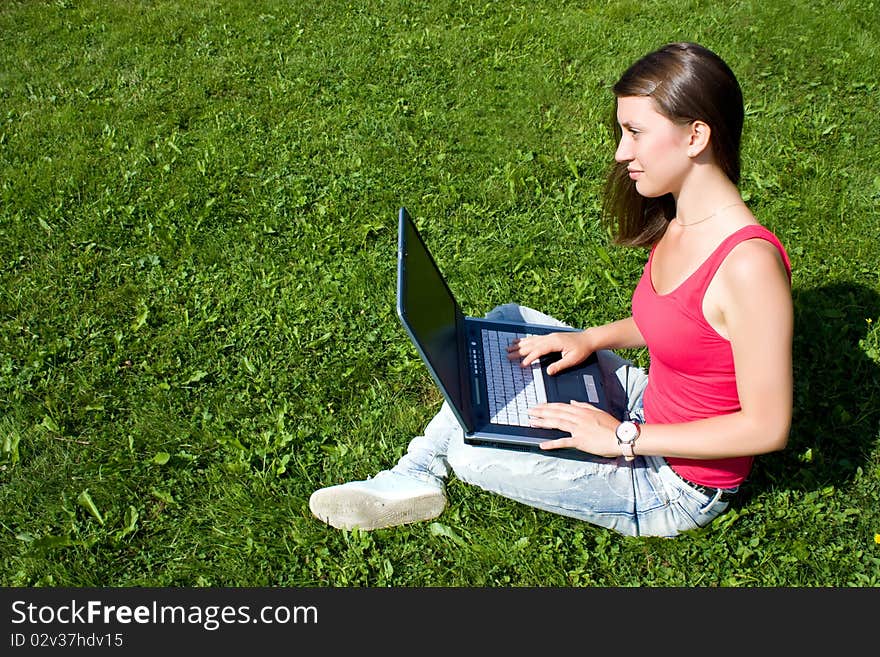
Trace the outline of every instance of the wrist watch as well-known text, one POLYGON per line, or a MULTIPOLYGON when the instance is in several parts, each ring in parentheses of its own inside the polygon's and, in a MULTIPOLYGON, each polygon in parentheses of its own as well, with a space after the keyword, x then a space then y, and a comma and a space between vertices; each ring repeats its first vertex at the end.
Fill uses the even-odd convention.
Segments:
POLYGON ((640 423, 628 420, 620 423, 615 430, 615 434, 620 448, 627 461, 631 461, 635 458, 634 447, 635 442, 640 434, 640 423))

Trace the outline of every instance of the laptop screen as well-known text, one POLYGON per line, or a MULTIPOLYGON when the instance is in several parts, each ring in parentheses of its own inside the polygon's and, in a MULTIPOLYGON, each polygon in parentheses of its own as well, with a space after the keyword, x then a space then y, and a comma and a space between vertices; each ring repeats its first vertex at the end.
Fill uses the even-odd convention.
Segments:
POLYGON ((398 262, 398 313, 425 361, 429 362, 432 375, 455 409, 463 408, 457 328, 461 310, 416 229, 406 210, 401 207, 398 262))

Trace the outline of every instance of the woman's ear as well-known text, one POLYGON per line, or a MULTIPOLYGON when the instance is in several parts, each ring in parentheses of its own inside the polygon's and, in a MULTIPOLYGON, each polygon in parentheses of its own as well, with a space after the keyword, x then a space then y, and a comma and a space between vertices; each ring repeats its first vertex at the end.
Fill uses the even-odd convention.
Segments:
POLYGON ((689 157, 693 158, 697 157, 706 150, 709 144, 711 133, 711 127, 706 123, 699 120, 695 120, 690 125, 690 129, 687 153, 689 157))

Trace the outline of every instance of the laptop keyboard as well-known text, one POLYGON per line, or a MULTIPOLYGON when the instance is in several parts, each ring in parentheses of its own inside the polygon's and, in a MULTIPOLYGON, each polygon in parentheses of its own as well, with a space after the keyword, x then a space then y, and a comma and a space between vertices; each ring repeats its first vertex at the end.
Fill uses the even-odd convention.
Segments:
POLYGON ((491 423, 495 424, 521 426, 525 427, 530 425, 528 408, 547 402, 540 362, 535 362, 531 366, 522 368, 519 361, 508 360, 507 347, 514 339, 527 337, 528 334, 482 329, 482 335, 485 376, 488 388, 488 399, 491 423))

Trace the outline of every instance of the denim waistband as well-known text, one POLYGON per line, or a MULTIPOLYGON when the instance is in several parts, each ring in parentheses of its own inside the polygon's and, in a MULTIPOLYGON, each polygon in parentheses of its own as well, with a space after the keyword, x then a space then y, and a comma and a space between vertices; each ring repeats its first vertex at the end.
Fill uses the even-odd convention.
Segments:
POLYGON ((730 488, 717 488, 706 486, 692 482, 684 478, 680 475, 670 466, 669 469, 678 479, 694 490, 711 498, 718 496, 724 499, 737 493, 740 487, 730 488))

